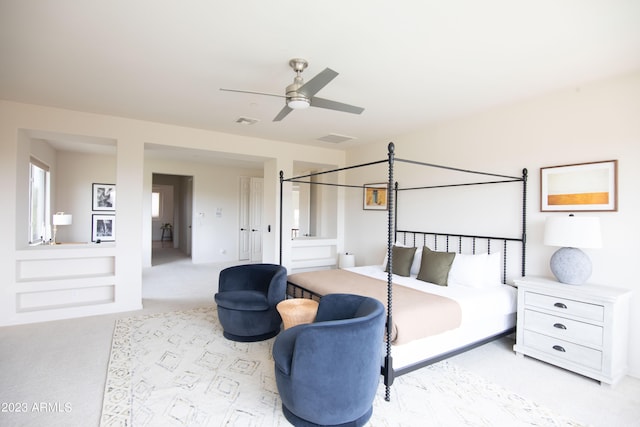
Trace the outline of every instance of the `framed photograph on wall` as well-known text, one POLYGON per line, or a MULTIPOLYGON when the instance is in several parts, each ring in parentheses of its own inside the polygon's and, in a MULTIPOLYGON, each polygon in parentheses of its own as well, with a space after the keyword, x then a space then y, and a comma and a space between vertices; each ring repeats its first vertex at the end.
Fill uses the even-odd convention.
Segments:
POLYGON ((115 241, 115 215, 97 214, 92 214, 92 241, 95 242, 99 241, 104 242, 111 242, 115 241))
POLYGON ((541 190, 540 202, 542 211, 574 212, 579 211, 617 211, 618 202, 617 195, 617 160, 604 161, 548 167, 540 168, 541 190))
POLYGON ((116 208, 116 188, 115 184, 110 184, 92 183, 92 211, 114 211, 116 208))
POLYGON ((363 210, 387 210, 388 206, 387 189, 387 183, 376 183, 374 184, 365 184, 363 187, 363 210))

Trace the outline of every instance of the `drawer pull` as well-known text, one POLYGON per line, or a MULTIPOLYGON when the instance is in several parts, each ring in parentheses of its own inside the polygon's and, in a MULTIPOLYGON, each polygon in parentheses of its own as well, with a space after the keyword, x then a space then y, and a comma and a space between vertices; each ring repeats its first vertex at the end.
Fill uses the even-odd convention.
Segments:
POLYGON ((558 302, 557 302, 553 305, 558 308, 567 309, 567 306, 565 304, 558 302))
POLYGON ((555 350, 561 352, 566 352, 566 351, 562 346, 558 345, 554 345, 553 348, 555 350))
POLYGON ((566 326, 560 323, 555 323, 553 326, 556 328, 566 330, 567 328, 566 326))

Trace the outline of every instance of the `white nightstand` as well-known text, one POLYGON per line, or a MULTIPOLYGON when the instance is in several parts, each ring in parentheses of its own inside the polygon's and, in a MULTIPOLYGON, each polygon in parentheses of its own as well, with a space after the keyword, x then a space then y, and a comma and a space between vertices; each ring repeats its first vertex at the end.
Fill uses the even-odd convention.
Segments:
POLYGON ((616 383, 627 373, 629 303, 631 292, 624 289, 595 285, 567 285, 553 280, 535 277, 526 277, 515 281, 518 288, 518 300, 516 342, 513 349, 520 355, 527 355, 611 385, 616 383))

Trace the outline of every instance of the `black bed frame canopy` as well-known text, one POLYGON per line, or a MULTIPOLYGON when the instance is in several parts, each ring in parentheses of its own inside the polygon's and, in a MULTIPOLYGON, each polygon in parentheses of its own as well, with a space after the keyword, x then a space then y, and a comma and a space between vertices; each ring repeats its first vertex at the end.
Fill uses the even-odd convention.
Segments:
MULTIPOLYGON (((522 182, 522 231, 521 238, 512 238, 508 237, 500 238, 493 236, 486 236, 445 233, 449 236, 471 238, 505 240, 526 242, 526 217, 527 185, 528 172, 526 168, 522 170, 522 176, 518 177, 446 166, 395 157, 395 144, 391 141, 388 145, 388 158, 381 160, 348 166, 325 171, 320 171, 288 178, 284 178, 284 172, 280 171, 280 257, 279 261, 282 265, 283 221, 283 186, 284 182, 298 183, 362 189, 364 185, 319 182, 310 180, 312 177, 386 163, 388 164, 388 214, 389 236, 392 245, 396 240, 397 234, 404 232, 397 229, 397 193, 403 191, 481 185, 522 182), (477 182, 407 187, 400 187, 398 182, 394 181, 394 167, 396 162, 411 164, 447 170, 496 178, 490 181, 481 181, 477 182)), ((525 247, 523 244, 522 263, 523 268, 522 273, 524 277, 525 259, 525 247)), ((423 234, 439 234, 426 231, 423 234)))
MULTIPOLYGON (((475 239, 486 239, 489 246, 491 240, 503 241, 505 246, 503 272, 503 282, 506 283, 506 241, 521 242, 521 275, 525 277, 526 261, 526 222, 527 182, 528 172, 526 168, 522 170, 522 175, 518 177, 445 166, 412 160, 395 158, 395 144, 391 141, 388 145, 388 154, 386 159, 359 164, 287 178, 284 178, 284 173, 280 170, 280 241, 280 254, 279 263, 283 263, 283 190, 284 182, 299 183, 314 185, 322 185, 362 189, 365 185, 331 183, 312 181, 311 177, 386 163, 388 175, 387 180, 387 200, 388 204, 387 231, 387 325, 392 325, 392 297, 393 245, 397 240, 398 234, 409 233, 414 234, 414 244, 416 235, 432 235, 436 237, 436 246, 438 236, 447 236, 447 249, 449 245, 449 237, 468 238, 473 240, 475 250, 475 239), (521 237, 517 238, 444 233, 440 233, 424 231, 411 231, 397 230, 397 193, 403 191, 466 186, 508 183, 522 182, 522 210, 521 237), (396 162, 411 164, 488 177, 490 180, 477 182, 407 187, 403 188, 398 185, 394 178, 394 168, 396 162)), ((460 351, 448 354, 443 357, 413 366, 400 372, 394 371, 391 354, 391 328, 386 328, 386 352, 385 361, 382 371, 386 388, 385 399, 390 400, 390 388, 395 376, 441 360, 460 351)))

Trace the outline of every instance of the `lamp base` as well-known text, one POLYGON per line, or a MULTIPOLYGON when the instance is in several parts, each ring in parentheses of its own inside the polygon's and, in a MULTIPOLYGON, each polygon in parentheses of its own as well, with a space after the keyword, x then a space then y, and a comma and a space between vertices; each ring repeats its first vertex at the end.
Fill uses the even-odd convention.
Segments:
POLYGON ((580 285, 586 282, 592 272, 592 264, 588 256, 582 250, 575 248, 563 247, 556 251, 551 258, 550 263, 551 270, 557 279, 562 283, 574 285, 580 285))

